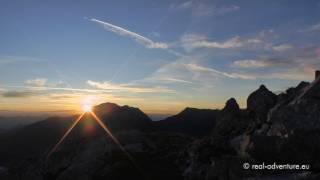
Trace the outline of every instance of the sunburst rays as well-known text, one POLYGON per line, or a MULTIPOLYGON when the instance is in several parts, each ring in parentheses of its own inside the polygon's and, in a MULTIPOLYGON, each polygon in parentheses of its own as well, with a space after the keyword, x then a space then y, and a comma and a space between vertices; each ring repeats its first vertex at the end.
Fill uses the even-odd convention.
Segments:
POLYGON ((58 142, 49 152, 46 157, 46 160, 48 160, 52 154, 56 151, 66 138, 71 132, 74 128, 82 119, 86 113, 89 113, 112 140, 120 149, 126 156, 130 161, 137 169, 141 174, 142 175, 144 176, 141 169, 130 154, 130 153, 126 151, 126 150, 116 137, 115 137, 111 131, 95 113, 90 109, 91 110, 85 111, 73 122, 73 123, 68 129, 58 142))

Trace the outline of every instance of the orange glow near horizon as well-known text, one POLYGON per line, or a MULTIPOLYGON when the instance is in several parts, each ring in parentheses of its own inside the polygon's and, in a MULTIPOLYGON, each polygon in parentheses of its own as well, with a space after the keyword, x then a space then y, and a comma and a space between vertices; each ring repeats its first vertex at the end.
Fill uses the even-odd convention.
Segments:
POLYGON ((83 104, 82 109, 84 112, 91 112, 92 110, 92 106, 89 104, 83 104))

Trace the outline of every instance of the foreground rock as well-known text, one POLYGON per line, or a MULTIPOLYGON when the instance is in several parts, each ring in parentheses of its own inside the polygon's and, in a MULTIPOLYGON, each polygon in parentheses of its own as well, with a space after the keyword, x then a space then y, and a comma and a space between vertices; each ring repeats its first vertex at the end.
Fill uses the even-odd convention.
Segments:
POLYGON ((176 163, 179 152, 193 139, 179 135, 159 133, 144 133, 137 131, 132 131, 116 134, 116 136, 123 146, 126 152, 122 151, 118 144, 116 144, 102 132, 96 136, 86 137, 73 136, 66 141, 48 160, 42 158, 32 159, 22 163, 14 169, 11 170, 11 176, 6 176, 10 179, 15 179, 13 174, 25 180, 48 179, 66 180, 71 179, 76 179, 80 180, 89 179, 169 179, 183 179, 182 174, 176 163))

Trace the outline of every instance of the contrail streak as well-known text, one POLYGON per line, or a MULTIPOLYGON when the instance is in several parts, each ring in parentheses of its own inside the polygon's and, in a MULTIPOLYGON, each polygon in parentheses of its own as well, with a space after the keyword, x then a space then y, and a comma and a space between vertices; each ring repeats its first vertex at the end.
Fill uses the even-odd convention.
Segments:
POLYGON ((140 44, 148 48, 155 49, 155 48, 160 49, 167 49, 168 47, 169 46, 165 43, 159 42, 155 42, 150 39, 139 34, 128 30, 124 28, 114 25, 110 23, 98 20, 94 18, 91 18, 93 19, 89 19, 93 22, 95 22, 101 25, 107 30, 111 32, 115 33, 121 36, 124 36, 129 37, 133 39, 140 44))

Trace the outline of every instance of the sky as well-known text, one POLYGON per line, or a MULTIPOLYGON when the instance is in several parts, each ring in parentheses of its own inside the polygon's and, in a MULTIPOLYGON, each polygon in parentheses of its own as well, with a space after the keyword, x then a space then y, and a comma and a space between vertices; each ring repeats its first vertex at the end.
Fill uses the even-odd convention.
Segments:
POLYGON ((251 0, 178 0, 163 0, 159 1, 143 0, 91 1, 28 1, 2 0, 0 7, 0 115, 9 112, 62 112, 71 113, 80 111, 83 104, 98 104, 104 102, 111 102, 138 107, 145 112, 151 114, 175 114, 186 107, 205 108, 222 108, 227 100, 232 97, 236 98, 241 107, 245 108, 248 95, 263 83, 275 93, 279 93, 290 87, 295 86, 301 81, 313 81, 315 69, 320 69, 320 0, 271 0, 267 1, 251 0))

